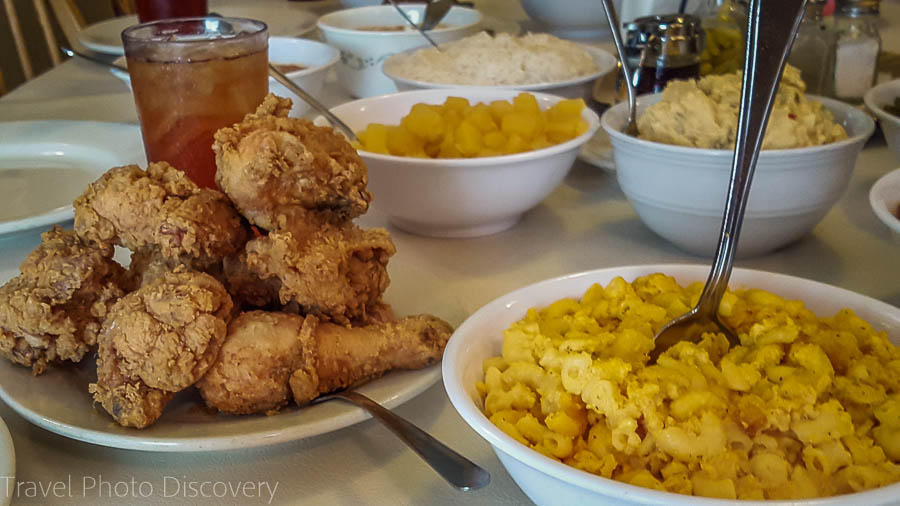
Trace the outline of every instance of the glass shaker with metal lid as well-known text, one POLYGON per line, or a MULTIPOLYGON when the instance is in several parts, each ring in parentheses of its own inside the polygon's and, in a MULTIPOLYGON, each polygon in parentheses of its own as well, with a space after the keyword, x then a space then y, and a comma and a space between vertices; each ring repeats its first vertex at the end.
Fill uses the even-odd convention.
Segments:
POLYGON ((703 43, 703 32, 700 19, 692 15, 673 14, 642 17, 625 24, 626 32, 626 50, 629 66, 633 70, 632 81, 638 94, 660 92, 669 80, 695 78, 699 77, 700 59, 703 43))

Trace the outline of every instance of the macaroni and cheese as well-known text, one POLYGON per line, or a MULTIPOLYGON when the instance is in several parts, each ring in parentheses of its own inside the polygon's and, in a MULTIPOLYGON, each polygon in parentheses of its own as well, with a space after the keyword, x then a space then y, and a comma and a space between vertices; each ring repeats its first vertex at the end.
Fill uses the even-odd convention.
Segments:
POLYGON ((787 499, 835 495, 869 489, 900 481, 900 349, 847 308, 829 318, 819 318, 798 301, 790 301, 759 289, 728 291, 719 308, 720 316, 739 334, 742 345, 731 348, 722 333, 701 332, 695 342, 681 342, 663 353, 654 365, 646 364, 656 330, 669 319, 687 311, 701 295, 701 282, 682 288, 672 277, 654 273, 629 283, 618 277, 605 286, 593 285, 580 300, 562 299, 543 309, 532 309, 505 332, 501 355, 484 361, 484 380, 478 384, 486 416, 511 437, 548 456, 588 472, 640 486, 684 494, 735 499, 787 499))

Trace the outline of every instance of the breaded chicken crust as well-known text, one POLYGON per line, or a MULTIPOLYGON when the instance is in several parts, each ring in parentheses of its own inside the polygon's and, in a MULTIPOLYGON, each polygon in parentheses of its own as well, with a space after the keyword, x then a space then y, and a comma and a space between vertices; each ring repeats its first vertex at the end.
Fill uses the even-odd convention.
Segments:
POLYGON ((220 129, 215 135, 214 149, 217 163, 216 182, 251 223, 266 230, 281 228, 299 220, 311 210, 328 216, 331 221, 340 222, 354 218, 366 212, 372 195, 367 190, 367 170, 359 155, 346 139, 330 128, 317 126, 306 120, 288 117, 292 101, 269 94, 254 114, 247 115, 243 121, 230 128, 220 129))
POLYGON ((120 245, 132 250, 156 249, 162 257, 201 269, 220 261, 226 255, 239 251, 248 238, 247 227, 227 197, 219 191, 198 187, 181 171, 164 162, 150 164, 146 171, 135 165, 115 167, 87 187, 84 193, 75 200, 75 230, 82 239, 101 245, 110 244, 120 245))
POLYGON ((292 400, 289 380, 293 372, 299 368, 304 360, 303 352, 310 349, 309 343, 316 325, 316 319, 280 312, 251 311, 239 315, 229 324, 228 334, 219 354, 218 360, 197 385, 199 390, 207 405, 220 411, 235 414, 267 413, 272 414, 292 400))
POLYGON ((98 380, 89 386, 95 401, 99 403, 122 425, 141 427, 153 422, 155 409, 146 409, 145 402, 155 406, 151 400, 167 399, 166 393, 175 393, 192 385, 203 376, 216 359, 227 332, 227 324, 231 316, 233 304, 223 285, 212 276, 179 267, 120 299, 112 308, 99 337, 98 380))
POLYGON ((42 243, 25 258, 20 267, 21 274, 0 287, 0 354, 15 363, 31 367, 34 374, 41 374, 50 364, 64 361, 79 362, 96 342, 97 335, 111 305, 123 295, 124 269, 112 259, 113 248, 101 248, 83 243, 73 232, 56 226, 42 234, 42 243))
POLYGON ((264 280, 277 279, 280 283, 279 293, 281 304, 297 303, 303 313, 321 315, 343 324, 354 319, 365 319, 368 308, 379 302, 390 281, 387 271, 388 260, 397 250, 385 229, 361 229, 350 222, 339 226, 327 224, 311 232, 305 229, 301 231, 280 230, 247 242, 244 260, 248 269, 264 280))

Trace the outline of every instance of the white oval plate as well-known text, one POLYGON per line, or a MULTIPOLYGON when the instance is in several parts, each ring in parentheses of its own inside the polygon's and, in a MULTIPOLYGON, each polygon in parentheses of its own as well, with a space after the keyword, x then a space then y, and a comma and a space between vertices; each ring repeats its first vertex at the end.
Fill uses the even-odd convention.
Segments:
MULTIPOLYGON (((226 16, 261 20, 267 24, 270 36, 300 36, 314 29, 318 16, 304 9, 299 5, 286 2, 247 2, 243 4, 231 2, 210 2, 209 10, 226 16)), ((108 19, 91 25, 79 31, 76 36, 84 46, 94 51, 107 54, 123 55, 124 51, 122 46, 121 33, 124 29, 138 23, 136 14, 108 19)))
POLYGON ((7 506, 11 501, 15 489, 11 486, 6 485, 15 483, 16 462, 14 447, 10 432, 4 421, 0 418, 0 477, 4 482, 0 491, 0 505, 7 506))
POLYGON ((88 184, 112 167, 132 163, 144 164, 145 159, 139 126, 127 124, 79 121, 19 121, 15 122, 0 122, 0 236, 12 234, 73 219, 72 202, 88 184))
MULTIPOLYGON (((154 425, 142 430, 117 426, 101 407, 92 407, 92 399, 88 391, 88 383, 96 379, 94 359, 87 359, 70 367, 54 367, 38 377, 33 376, 30 369, 0 360, 0 397, 16 412, 33 424, 66 437, 99 445, 127 449, 163 452, 186 452, 224 450, 257 447, 301 439, 331 432, 368 419, 369 415, 361 409, 341 402, 328 402, 300 408, 294 407, 286 408, 276 415, 233 416, 208 412, 195 389, 180 392, 167 406, 162 416, 154 425)), ((393 372, 356 389, 388 408, 393 408, 423 392, 441 377, 440 364, 422 370, 393 372)))

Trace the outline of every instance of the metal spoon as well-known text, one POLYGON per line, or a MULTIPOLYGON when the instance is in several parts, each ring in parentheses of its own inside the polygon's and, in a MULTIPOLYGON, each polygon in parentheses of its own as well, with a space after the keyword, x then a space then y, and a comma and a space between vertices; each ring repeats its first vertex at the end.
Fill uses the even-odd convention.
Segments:
POLYGON ((718 319, 718 308, 731 274, 741 226, 753 175, 778 83, 782 74, 789 50, 803 15, 807 0, 750 0, 748 12, 747 41, 739 117, 730 183, 715 259, 704 289, 696 306, 689 312, 672 320, 659 330, 655 338, 655 346, 650 354, 651 364, 664 351, 681 340, 700 338, 695 326, 714 326, 725 335, 731 346, 739 345, 740 341, 736 334, 718 319))
POLYGON ((313 108, 323 115, 331 124, 340 130, 346 137, 352 141, 358 141, 357 136, 350 127, 330 111, 327 107, 281 72, 271 63, 269 63, 269 74, 280 83, 299 96, 313 108))
POLYGON ((629 114, 629 119, 624 131, 628 135, 635 136, 639 135, 636 123, 636 94, 632 80, 632 69, 629 68, 624 45, 620 30, 620 24, 612 0, 603 0, 603 3, 608 21, 619 58, 619 63, 624 75, 624 80, 626 84, 629 114))
POLYGON ((407 14, 396 2, 395 0, 389 0, 390 3, 397 11, 406 21, 409 25, 418 30, 421 35, 434 47, 440 51, 438 44, 429 36, 423 28, 415 23, 407 14))
POLYGON ((426 31, 430 30, 437 26, 450 10, 455 0, 434 0, 427 3, 424 13, 423 20, 419 27, 421 30, 426 31))
POLYGON ((127 72, 127 68, 105 60, 97 56, 95 56, 79 51, 74 50, 64 46, 59 46, 60 51, 69 57, 79 57, 85 59, 94 63, 113 68, 118 70, 127 72))
POLYGON ((381 422, 404 442, 450 484, 459 490, 466 491, 479 489, 490 483, 491 477, 488 472, 459 454, 411 423, 367 397, 355 391, 343 390, 318 398, 312 402, 317 403, 338 399, 352 403, 364 409, 381 422))

